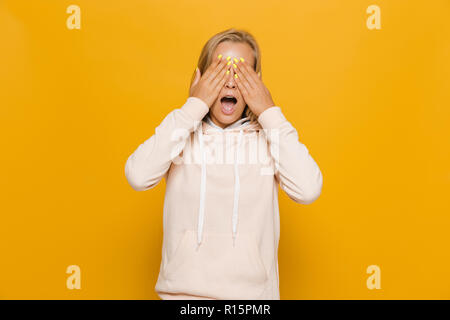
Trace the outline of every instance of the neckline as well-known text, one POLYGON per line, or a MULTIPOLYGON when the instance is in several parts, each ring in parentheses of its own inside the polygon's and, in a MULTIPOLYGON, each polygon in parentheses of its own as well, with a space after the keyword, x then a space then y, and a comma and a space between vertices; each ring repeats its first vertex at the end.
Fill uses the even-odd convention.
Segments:
POLYGON ((210 113, 208 113, 205 118, 205 122, 211 126, 212 127, 218 130, 223 131, 234 129, 245 125, 250 121, 249 117, 244 117, 237 120, 233 123, 224 128, 222 128, 214 123, 211 118, 209 114, 210 113))

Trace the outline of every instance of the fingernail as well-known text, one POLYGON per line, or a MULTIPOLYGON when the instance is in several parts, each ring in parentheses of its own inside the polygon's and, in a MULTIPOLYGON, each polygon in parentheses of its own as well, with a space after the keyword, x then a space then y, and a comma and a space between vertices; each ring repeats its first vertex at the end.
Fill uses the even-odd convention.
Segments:
POLYGON ((222 54, 219 54, 218 57, 220 60, 222 58, 222 54))
POLYGON ((233 60, 236 62, 240 61, 239 60, 235 58, 233 60))
POLYGON ((237 68, 237 65, 233 63, 233 67, 236 68, 237 68))
POLYGON ((258 76, 260 76, 260 74, 262 73, 258 72, 258 76))
POLYGON ((230 72, 230 70, 227 70, 226 72, 227 76, 230 72))
POLYGON ((229 65, 231 64, 231 61, 230 61, 226 64, 229 65))
POLYGON ((236 74, 233 76, 236 78, 238 78, 238 75, 236 74))
POLYGON ((230 56, 229 56, 225 59, 229 61, 231 58, 230 56))
POLYGON ((240 59, 243 63, 244 62, 244 58, 240 57, 240 59))

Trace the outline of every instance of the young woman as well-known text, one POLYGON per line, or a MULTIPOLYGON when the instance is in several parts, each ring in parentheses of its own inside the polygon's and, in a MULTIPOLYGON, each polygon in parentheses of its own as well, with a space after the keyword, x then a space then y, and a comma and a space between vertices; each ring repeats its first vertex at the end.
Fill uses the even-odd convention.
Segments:
POLYGON ((163 216, 163 244, 160 270, 155 290, 161 299, 279 299, 278 248, 280 233, 280 221, 278 207, 278 183, 291 199, 302 204, 309 204, 319 197, 322 187, 322 174, 305 145, 299 142, 297 131, 286 119, 280 107, 273 102, 271 95, 261 80, 261 61, 259 48, 254 38, 246 31, 230 29, 213 36, 204 46, 191 82, 189 97, 181 107, 170 112, 155 130, 155 134, 140 145, 128 159, 125 166, 125 175, 130 185, 139 192, 155 187, 163 177, 167 180, 163 216))

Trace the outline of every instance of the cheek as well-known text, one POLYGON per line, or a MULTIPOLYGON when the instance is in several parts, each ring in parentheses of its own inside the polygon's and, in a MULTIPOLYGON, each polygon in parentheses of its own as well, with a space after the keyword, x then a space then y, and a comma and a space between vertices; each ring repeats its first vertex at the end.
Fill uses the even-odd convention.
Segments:
POLYGON ((220 116, 221 112, 220 113, 221 104, 220 106, 220 101, 215 101, 217 102, 213 104, 210 109, 210 113, 214 114, 216 116, 220 116))
POLYGON ((239 102, 239 109, 243 110, 245 108, 246 104, 246 102, 245 101, 241 99, 239 102))

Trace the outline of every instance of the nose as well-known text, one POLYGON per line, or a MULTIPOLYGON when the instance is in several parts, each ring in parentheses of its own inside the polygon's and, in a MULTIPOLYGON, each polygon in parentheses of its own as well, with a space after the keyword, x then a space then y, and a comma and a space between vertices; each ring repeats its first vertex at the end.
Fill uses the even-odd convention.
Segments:
POLYGON ((234 77, 234 72, 232 71, 227 75, 225 76, 227 77, 226 80, 225 85, 227 88, 234 89, 236 87, 236 83, 234 77))

